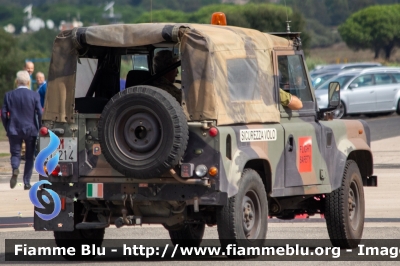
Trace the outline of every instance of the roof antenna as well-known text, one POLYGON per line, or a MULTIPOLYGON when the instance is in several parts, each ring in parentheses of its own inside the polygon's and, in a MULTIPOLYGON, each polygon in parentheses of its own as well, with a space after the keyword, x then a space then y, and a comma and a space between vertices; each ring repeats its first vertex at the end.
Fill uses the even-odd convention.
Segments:
POLYGON ((152 0, 151 1, 151 13, 150 11, 151 15, 151 24, 152 22, 152 0))
POLYGON ((290 24, 288 23, 292 22, 288 20, 288 16, 286 4, 286 0, 284 1, 285 3, 285 8, 287 19, 286 23, 287 23, 286 27, 286 31, 287 33, 291 33, 290 28, 290 24))

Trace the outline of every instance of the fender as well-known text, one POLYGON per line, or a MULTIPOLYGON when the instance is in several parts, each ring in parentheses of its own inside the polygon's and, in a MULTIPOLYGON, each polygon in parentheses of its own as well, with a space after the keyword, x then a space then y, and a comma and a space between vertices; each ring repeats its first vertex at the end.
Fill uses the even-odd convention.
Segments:
POLYGON ((259 159, 269 161, 268 157, 265 151, 258 147, 254 147, 249 146, 245 147, 241 147, 237 149, 233 155, 232 160, 228 173, 226 177, 228 183, 220 186, 220 190, 227 193, 229 198, 237 194, 238 188, 237 184, 240 179, 245 166, 249 161, 255 159, 259 159))
POLYGON ((328 173, 329 173, 332 190, 333 191, 337 189, 341 186, 341 182, 343 177, 343 173, 346 162, 349 158, 354 159, 357 163, 360 169, 360 173, 367 173, 364 175, 371 175, 373 171, 372 168, 372 152, 369 146, 364 139, 360 138, 351 138, 347 139, 343 138, 337 144, 338 152, 334 155, 335 157, 333 160, 337 163, 334 163, 333 167, 328 167, 328 173), (371 161, 370 169, 361 169, 360 166, 364 164, 361 163, 361 158, 357 159, 356 152, 365 152, 371 161))

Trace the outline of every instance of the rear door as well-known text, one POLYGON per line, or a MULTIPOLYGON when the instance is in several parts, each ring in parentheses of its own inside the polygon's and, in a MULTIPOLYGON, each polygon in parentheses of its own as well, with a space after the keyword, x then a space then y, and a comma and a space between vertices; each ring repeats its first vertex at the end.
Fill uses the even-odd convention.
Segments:
POLYGON ((386 111, 390 110, 394 107, 395 99, 398 89, 398 84, 395 83, 395 80, 390 73, 378 73, 374 75, 375 77, 376 102, 376 111, 386 111))
POLYGON ((374 85, 373 74, 365 74, 358 77, 351 82, 346 91, 347 102, 347 106, 346 106, 348 113, 361 113, 372 112, 376 110, 376 88, 374 85))

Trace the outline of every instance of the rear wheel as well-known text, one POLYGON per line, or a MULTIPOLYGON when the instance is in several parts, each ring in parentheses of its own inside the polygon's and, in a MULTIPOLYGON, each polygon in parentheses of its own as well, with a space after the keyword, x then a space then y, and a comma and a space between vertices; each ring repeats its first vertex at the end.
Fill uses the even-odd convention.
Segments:
MULTIPOLYGON (((217 211, 217 226, 220 241, 222 246, 226 246, 230 244, 235 244, 242 247, 260 247, 264 244, 267 231, 268 205, 266 192, 262 181, 258 173, 251 169, 245 169, 239 182, 238 183, 238 193, 234 196, 229 198, 227 204, 217 211)), ((227 254, 228 257, 236 257, 231 254, 227 254)), ((246 258, 253 257, 255 256, 242 256, 246 258)))
POLYGON ((187 224, 177 229, 168 229, 171 240, 174 245, 179 244, 179 246, 183 246, 196 247, 200 246, 201 243, 204 235, 205 229, 205 223, 199 223, 197 224, 187 224))
POLYGON ((332 243, 335 246, 343 248, 355 248, 360 242, 362 236, 364 225, 365 209, 363 185, 360 172, 356 162, 352 160, 348 160, 345 167, 341 187, 327 195, 325 203, 325 215, 329 236, 332 243))
MULTIPOLYGON (((94 244, 98 247, 101 247, 104 238, 105 230, 104 228, 100 229, 96 229, 84 230, 75 229, 71 232, 61 231, 54 231, 54 236, 57 247, 75 247, 75 255, 73 256, 63 255, 64 258, 68 260, 85 260, 92 259, 97 255, 82 255, 82 244, 90 245, 94 244)), ((74 204, 74 226, 82 220, 82 216, 83 204, 76 202, 74 204)), ((94 218, 94 214, 89 212, 88 219, 91 220, 94 218)))

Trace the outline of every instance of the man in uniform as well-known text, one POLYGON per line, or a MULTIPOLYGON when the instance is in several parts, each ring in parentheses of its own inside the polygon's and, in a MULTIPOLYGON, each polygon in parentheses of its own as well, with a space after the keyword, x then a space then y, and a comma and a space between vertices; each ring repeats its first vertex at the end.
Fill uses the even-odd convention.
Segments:
MULTIPOLYGON (((151 85, 162 89, 171 94, 181 105, 182 99, 182 91, 173 84, 177 75, 179 72, 177 68, 175 68, 161 77, 154 81, 153 81, 151 85)), ((174 57, 172 51, 168 50, 161 50, 154 56, 153 61, 153 68, 156 74, 157 73, 163 70, 177 61, 174 57)))
POLYGON ((287 107, 292 110, 298 110, 302 108, 303 106, 302 101, 297 97, 289 93, 284 91, 285 90, 280 89, 280 98, 282 106, 287 107))

